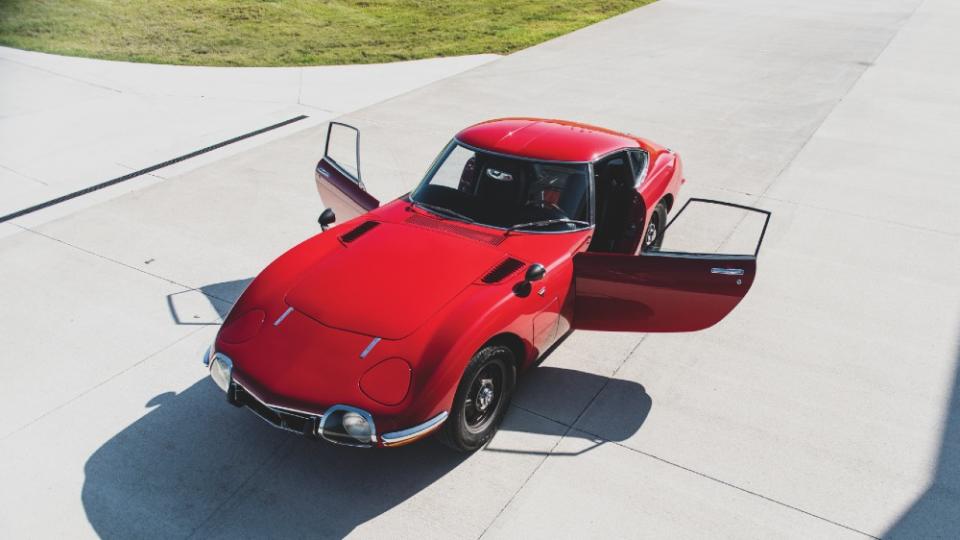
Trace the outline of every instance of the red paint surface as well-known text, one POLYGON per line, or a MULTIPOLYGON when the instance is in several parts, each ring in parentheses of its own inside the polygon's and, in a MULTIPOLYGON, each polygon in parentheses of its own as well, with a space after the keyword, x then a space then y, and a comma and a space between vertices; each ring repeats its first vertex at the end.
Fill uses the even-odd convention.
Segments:
MULTIPOLYGON (((272 404, 320 413, 333 404, 352 405, 372 413, 378 434, 408 428, 448 410, 468 360, 491 338, 508 336, 518 343, 520 369, 526 368, 570 328, 649 331, 691 330, 709 326, 732 309, 748 290, 756 268, 752 259, 736 261, 747 270, 741 285, 732 285, 736 277, 709 274, 710 268, 732 262, 637 255, 639 238, 620 248, 622 255, 585 254, 593 229, 549 234, 518 230, 510 233, 438 217, 399 199, 381 206, 370 204, 370 211, 305 241, 271 263, 242 294, 216 341, 216 349, 233 358, 235 378, 272 404), (491 285, 480 278, 508 256, 524 262, 524 268, 491 285), (534 283, 531 295, 519 296, 513 291, 532 262, 546 267, 545 279, 534 283), (236 342, 233 331, 245 336, 254 324, 243 317, 255 309, 266 314, 254 337, 236 342), (380 224, 347 243, 342 235, 371 219, 380 224), (382 338, 365 359, 359 357, 374 336, 382 338), (295 308, 281 324, 273 323, 289 307, 295 308)), ((647 180, 638 188, 633 215, 641 232, 658 202, 676 198, 683 176, 678 156, 645 140, 597 128, 558 121, 512 119, 485 123, 463 130, 457 138, 473 146, 532 158, 587 161, 621 148, 644 148, 651 160, 647 180)), ((337 188, 318 175, 318 186, 337 188)))
POLYGON ((403 401, 409 389, 411 378, 411 368, 407 362, 399 358, 390 358, 376 365, 366 372, 360 380, 361 390, 372 399, 386 405, 395 405, 403 401))

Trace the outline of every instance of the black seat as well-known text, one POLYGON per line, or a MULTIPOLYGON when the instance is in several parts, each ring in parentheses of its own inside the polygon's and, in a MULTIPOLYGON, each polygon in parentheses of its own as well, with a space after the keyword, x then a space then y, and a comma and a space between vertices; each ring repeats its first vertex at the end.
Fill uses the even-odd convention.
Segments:
POLYGON ((601 164, 598 168, 596 183, 597 203, 597 220, 594 238, 592 246, 595 251, 614 251, 617 243, 623 236, 629 221, 632 202, 633 179, 631 170, 624 156, 617 156, 601 164))
POLYGON ((489 216, 491 222, 503 224, 508 223, 512 218, 511 214, 521 207, 526 179, 524 168, 522 162, 495 157, 490 157, 482 164, 481 169, 477 182, 477 197, 483 201, 480 207, 492 210, 496 214, 489 216))

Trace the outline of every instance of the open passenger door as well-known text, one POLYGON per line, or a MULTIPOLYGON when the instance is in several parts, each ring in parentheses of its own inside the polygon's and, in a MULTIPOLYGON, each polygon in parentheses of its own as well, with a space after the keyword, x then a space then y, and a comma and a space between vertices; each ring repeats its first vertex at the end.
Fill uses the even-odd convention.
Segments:
POLYGON ((343 222, 363 214, 379 206, 379 201, 368 193, 361 180, 359 160, 359 130, 352 126, 338 122, 329 122, 323 158, 318 162, 315 172, 316 185, 323 204, 334 211, 339 222, 343 222))
MULTIPOLYGON (((585 252, 574 257, 575 301, 574 328, 592 330, 650 332, 677 332, 701 330, 716 324, 733 310, 751 288, 756 272, 756 260, 770 216, 769 211, 719 201, 691 198, 665 228, 664 234, 693 202, 736 209, 745 214, 762 215, 762 226, 752 254, 732 255, 677 251, 648 251, 638 255, 585 252)), ((742 218, 735 227, 743 223, 742 218)))

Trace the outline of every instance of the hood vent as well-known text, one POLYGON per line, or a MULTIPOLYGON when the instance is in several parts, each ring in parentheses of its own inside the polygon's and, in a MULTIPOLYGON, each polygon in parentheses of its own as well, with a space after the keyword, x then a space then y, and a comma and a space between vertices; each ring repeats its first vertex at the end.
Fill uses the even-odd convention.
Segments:
POLYGON ((483 283, 491 284, 496 283, 501 281, 523 267, 523 262, 513 258, 507 258, 498 264, 485 275, 482 279, 483 283))
POLYGON ((456 225, 448 221, 441 221, 430 217, 414 214, 406 219, 405 222, 411 224, 433 229, 493 245, 498 245, 504 241, 504 235, 500 234, 492 234, 456 225))
POLYGON ((375 221, 366 221, 353 229, 342 235, 340 238, 344 243, 350 243, 354 241, 379 225, 379 222, 375 221))

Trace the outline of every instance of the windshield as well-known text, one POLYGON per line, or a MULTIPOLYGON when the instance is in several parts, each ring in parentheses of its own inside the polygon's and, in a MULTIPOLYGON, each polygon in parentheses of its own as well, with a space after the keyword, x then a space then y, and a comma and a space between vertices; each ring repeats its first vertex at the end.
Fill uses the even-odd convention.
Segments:
POLYGON ((471 149, 454 142, 447 147, 430 174, 410 196, 412 202, 443 216, 495 227, 550 231, 564 231, 580 229, 589 226, 588 164, 525 160, 497 155, 471 149))

